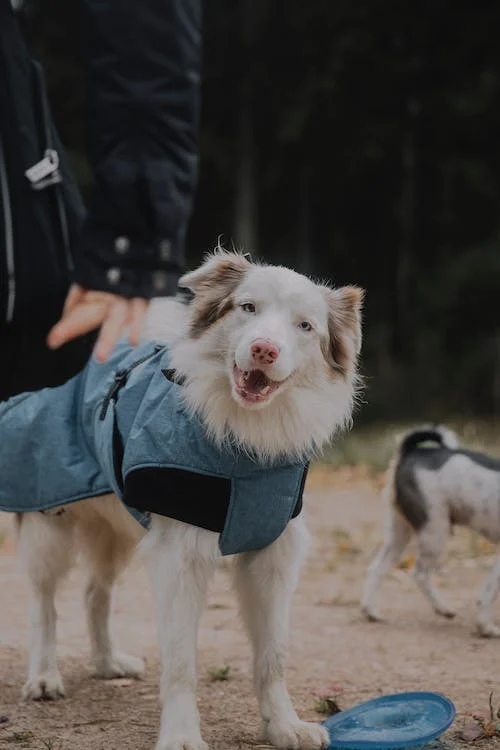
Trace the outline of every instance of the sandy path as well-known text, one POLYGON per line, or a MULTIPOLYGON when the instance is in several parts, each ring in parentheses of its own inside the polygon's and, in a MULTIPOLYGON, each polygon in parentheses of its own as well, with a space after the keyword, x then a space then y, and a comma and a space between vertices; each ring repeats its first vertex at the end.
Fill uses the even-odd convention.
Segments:
MULTIPOLYGON (((402 690, 440 690, 455 701, 459 713, 486 709, 490 691, 495 691, 500 705, 500 642, 480 640, 473 633, 475 591, 492 561, 492 549, 475 541, 468 532, 457 533, 451 542, 445 568, 437 579, 459 614, 453 621, 440 620, 432 612, 405 571, 395 570, 384 589, 386 624, 370 625, 361 619, 357 605, 368 561, 381 538, 382 510, 377 481, 345 470, 334 474, 318 469, 309 480, 308 510, 315 541, 294 601, 289 676, 290 689, 302 717, 317 720, 312 692, 335 683, 345 688, 339 704, 345 708, 369 697, 402 690)), ((18 698, 26 667, 28 587, 16 560, 12 540, 4 538, 0 546, 0 715, 9 719, 0 725, 0 747, 50 748, 54 750, 124 750, 153 748, 159 720, 157 696, 158 656, 152 604, 145 572, 138 560, 120 582, 115 603, 113 627, 122 649, 145 657, 148 665, 146 677, 142 682, 122 681, 103 683, 90 679, 87 658, 88 648, 81 602, 82 576, 76 569, 59 595, 59 652, 68 698, 56 703, 24 703, 18 698)), ((251 689, 249 648, 237 616, 227 566, 221 566, 210 594, 209 605, 203 617, 199 641, 199 701, 205 737, 213 750, 256 747, 257 711, 251 689), (212 683, 207 674, 208 667, 230 665, 229 681, 212 683)), ((490 740, 480 743, 484 748, 500 748, 500 740, 490 740)), ((0 513, 0 531, 9 527, 10 517, 0 513)))

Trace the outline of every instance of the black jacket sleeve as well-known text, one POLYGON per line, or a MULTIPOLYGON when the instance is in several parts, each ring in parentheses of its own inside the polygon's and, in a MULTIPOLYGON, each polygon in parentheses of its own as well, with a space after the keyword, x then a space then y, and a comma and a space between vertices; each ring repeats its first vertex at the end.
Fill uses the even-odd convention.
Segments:
POLYGON ((75 255, 75 280, 86 288, 110 291, 127 296, 149 297, 173 294, 184 265, 184 241, 196 184, 201 54, 201 0, 84 0, 87 32, 89 136, 91 161, 95 182, 94 191, 75 255))

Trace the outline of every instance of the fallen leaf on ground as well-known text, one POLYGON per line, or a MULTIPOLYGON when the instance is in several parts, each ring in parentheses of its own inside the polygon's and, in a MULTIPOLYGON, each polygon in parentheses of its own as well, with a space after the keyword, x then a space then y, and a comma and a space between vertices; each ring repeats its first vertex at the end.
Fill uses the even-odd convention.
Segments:
MULTIPOLYGON (((495 721, 495 713, 493 703, 493 691, 489 695, 489 716, 484 712, 475 711, 470 713, 473 722, 468 721, 464 726, 459 736, 466 741, 473 742, 486 738, 491 738, 496 736, 500 736, 500 723, 495 721)), ((498 719, 500 715, 500 706, 496 713, 498 719)))
POLYGON ((333 697, 324 697, 318 698, 315 702, 315 711, 321 715, 330 716, 334 715, 342 711, 337 702, 333 697))
POLYGON ((485 737, 484 731, 482 725, 475 721, 467 722, 462 729, 459 736, 463 740, 467 742, 473 742, 481 738, 485 737))
POLYGON ((316 712, 327 716, 331 716, 342 711, 338 704, 337 700, 338 696, 344 692, 344 688, 340 685, 330 685, 314 691, 312 692, 315 697, 315 708, 316 712))
POLYGON ((357 547, 350 541, 342 541, 337 544, 337 552, 344 554, 351 554, 356 555, 362 551, 357 547))
POLYGON ((397 568, 401 569, 402 570, 408 570, 413 568, 415 564, 415 556, 411 555, 408 555, 399 561, 397 568))

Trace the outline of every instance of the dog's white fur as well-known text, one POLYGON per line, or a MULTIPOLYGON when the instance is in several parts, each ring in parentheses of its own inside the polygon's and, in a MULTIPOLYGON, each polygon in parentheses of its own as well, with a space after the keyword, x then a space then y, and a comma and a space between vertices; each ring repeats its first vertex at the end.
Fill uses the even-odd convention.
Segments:
MULTIPOLYGON (((439 468, 429 469, 417 464, 412 473, 421 497, 424 501, 428 519, 417 531, 397 508, 395 477, 400 457, 399 450, 391 463, 384 491, 388 512, 383 545, 368 569, 362 600, 362 611, 369 621, 379 621, 379 597, 383 580, 393 565, 397 563, 412 538, 416 536, 417 556, 414 572, 415 581, 437 614, 449 618, 456 616, 454 611, 433 584, 431 576, 439 565, 453 524, 468 526, 496 544, 500 541, 500 464, 495 468, 482 465, 471 455, 461 452, 456 434, 446 427, 431 428, 441 436, 442 445, 451 457, 439 468)), ((479 635, 486 637, 500 637, 500 627, 493 622, 493 606, 500 590, 500 558, 497 558, 478 596, 476 624, 479 635)))
MULTIPOLYGON (((154 301, 145 336, 171 343, 172 365, 186 377, 184 396, 215 439, 222 442, 230 435, 262 459, 285 454, 295 458, 319 447, 349 419, 356 385, 356 358, 359 350, 361 291, 352 287, 333 291, 287 269, 251 264, 241 255, 218 252, 181 281, 196 294, 189 306, 173 300, 154 301), (285 381, 265 404, 249 405, 238 400, 232 375, 235 358, 241 367, 250 366, 248 350, 253 340, 264 337, 280 349, 278 361, 266 369, 271 379, 285 381), (256 312, 245 312, 239 304, 252 301, 256 312), (305 319, 313 325, 311 331, 296 327, 305 319)), ((33 588, 29 674, 24 690, 25 698, 57 698, 65 693, 56 661, 54 597, 57 585, 72 564, 75 548, 83 554, 88 571, 85 599, 93 662, 97 677, 141 676, 142 661, 114 650, 108 626, 112 585, 140 542, 150 573, 156 605, 163 669, 161 680, 162 714, 157 750, 202 750, 207 747, 201 737, 196 699, 196 635, 206 590, 219 558, 217 534, 156 515, 146 535, 115 496, 88 499, 68 506, 62 515, 24 514, 19 523, 19 548, 33 588)), ((235 556, 235 580, 243 617, 253 645, 255 686, 262 718, 263 738, 280 748, 319 748, 328 745, 327 733, 320 725, 300 721, 292 706, 284 676, 290 602, 307 546, 308 536, 302 513, 273 544, 261 551, 235 556)))

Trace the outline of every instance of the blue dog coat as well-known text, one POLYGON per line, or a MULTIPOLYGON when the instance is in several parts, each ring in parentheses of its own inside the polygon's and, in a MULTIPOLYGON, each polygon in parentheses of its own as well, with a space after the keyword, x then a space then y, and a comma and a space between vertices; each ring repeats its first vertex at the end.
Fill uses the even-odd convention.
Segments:
POLYGON ((281 461, 266 465, 234 446, 218 447, 210 440, 203 425, 184 403, 182 389, 169 365, 168 347, 150 343, 134 348, 122 341, 106 363, 101 364, 91 359, 83 371, 60 387, 22 394, 0 404, 0 510, 15 512, 43 511, 89 497, 115 492, 138 521, 147 529, 153 512, 218 532, 220 552, 224 555, 264 548, 279 537, 292 517, 300 514, 307 464, 281 461))

